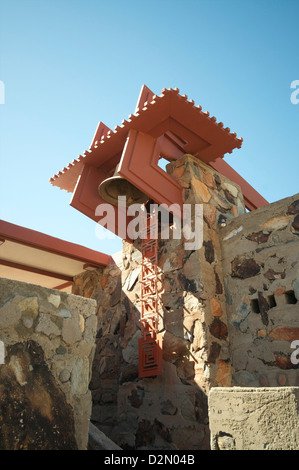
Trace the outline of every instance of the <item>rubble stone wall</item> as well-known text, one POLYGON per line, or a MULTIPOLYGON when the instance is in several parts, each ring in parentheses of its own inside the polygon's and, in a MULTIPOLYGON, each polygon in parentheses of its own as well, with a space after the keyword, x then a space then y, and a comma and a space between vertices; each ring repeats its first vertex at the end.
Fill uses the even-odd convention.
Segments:
POLYGON ((293 341, 299 341, 299 194, 297 194, 241 216, 228 222, 220 231, 222 243, 222 262, 228 320, 228 329, 230 341, 230 352, 233 369, 233 385, 254 387, 293 386, 299 384, 299 366, 291 360, 294 350, 291 346, 293 341))
POLYGON ((4 359, 0 365, 0 450, 82 450, 87 449, 89 423, 91 411, 91 393, 89 389, 91 370, 95 350, 96 318, 96 301, 26 283, 0 278, 0 340, 4 350, 4 359))

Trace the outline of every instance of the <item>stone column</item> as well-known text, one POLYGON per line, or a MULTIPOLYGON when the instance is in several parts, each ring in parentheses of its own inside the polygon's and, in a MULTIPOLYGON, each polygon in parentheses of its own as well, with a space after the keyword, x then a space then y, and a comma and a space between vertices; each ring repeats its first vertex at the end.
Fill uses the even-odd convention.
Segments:
POLYGON ((183 189, 183 204, 203 204, 203 246, 197 250, 184 250, 184 240, 168 241, 161 249, 160 265, 164 274, 164 290, 163 299, 165 314, 164 356, 170 359, 172 343, 176 351, 181 351, 185 340, 185 351, 177 362, 182 379, 191 378, 185 373, 193 368, 194 382, 206 392, 213 386, 229 386, 231 381, 231 369, 225 295, 223 284, 221 248, 219 238, 219 227, 225 225, 227 221, 245 212, 243 197, 239 187, 190 154, 185 156, 167 166, 167 171, 179 182, 183 189), (184 327, 178 332, 180 323, 184 327))

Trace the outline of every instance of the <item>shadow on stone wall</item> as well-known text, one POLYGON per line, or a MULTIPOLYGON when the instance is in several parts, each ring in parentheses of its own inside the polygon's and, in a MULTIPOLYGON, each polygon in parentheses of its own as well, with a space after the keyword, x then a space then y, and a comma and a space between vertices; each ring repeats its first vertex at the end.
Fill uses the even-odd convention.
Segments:
POLYGON ((44 353, 41 347, 33 340, 17 343, 7 348, 6 363, 0 367, 0 450, 78 450, 75 436, 73 410, 67 402, 64 394, 58 387, 44 359, 44 353))

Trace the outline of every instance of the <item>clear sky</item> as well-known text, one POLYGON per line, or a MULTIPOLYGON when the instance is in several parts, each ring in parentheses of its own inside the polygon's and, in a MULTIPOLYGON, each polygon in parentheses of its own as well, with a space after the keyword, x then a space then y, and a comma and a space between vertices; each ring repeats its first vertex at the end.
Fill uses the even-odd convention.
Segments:
POLYGON ((147 2, 140 0, 0 0, 0 80, 5 86, 5 103, 0 105, 0 218, 60 238, 111 254, 122 249, 120 240, 98 240, 95 233, 95 223, 68 205, 71 195, 50 185, 49 178, 88 149, 98 123, 102 121, 112 129, 133 113, 142 83, 146 85, 158 95, 163 88, 175 87, 209 112, 244 139, 243 146, 226 157, 227 162, 270 202, 299 193, 299 104, 291 104, 291 83, 299 78, 299 0, 154 0, 147 2))

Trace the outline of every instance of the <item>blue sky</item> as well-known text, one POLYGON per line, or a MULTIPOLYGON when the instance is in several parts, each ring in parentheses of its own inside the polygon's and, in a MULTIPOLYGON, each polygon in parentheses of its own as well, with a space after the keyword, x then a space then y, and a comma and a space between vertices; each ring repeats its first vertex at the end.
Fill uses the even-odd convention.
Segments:
POLYGON ((299 79, 299 0, 164 0, 147 2, 131 0, 124 1, 80 0, 0 0, 0 79, 5 85, 5 103, 0 105, 0 218, 39 231, 110 254, 122 249, 120 240, 98 240, 95 233, 95 223, 68 205, 71 195, 50 185, 49 178, 88 148, 99 120, 112 129, 133 112, 142 84, 146 84, 154 93, 159 94, 163 88, 175 87, 209 112, 244 139, 242 149, 226 157, 226 161, 263 195, 270 203, 299 192, 299 106, 291 103, 291 82, 299 79))

